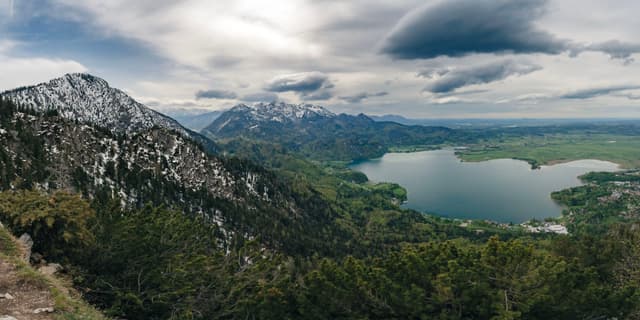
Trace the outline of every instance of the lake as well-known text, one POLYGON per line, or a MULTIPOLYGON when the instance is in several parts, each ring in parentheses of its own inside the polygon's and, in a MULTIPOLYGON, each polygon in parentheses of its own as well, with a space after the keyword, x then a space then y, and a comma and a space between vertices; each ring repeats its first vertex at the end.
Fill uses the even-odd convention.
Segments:
POLYGON ((523 161, 508 159, 502 159, 479 162, 463 162, 456 157, 452 149, 408 153, 388 153, 381 158, 369 160, 353 164, 350 168, 365 173, 373 182, 395 182, 406 188, 408 192, 408 200, 403 206, 420 211, 456 218, 475 219, 488 219, 494 221, 520 223, 534 218, 541 219, 560 216, 563 208, 550 198, 551 192, 583 184, 577 177, 590 171, 618 171, 618 165, 610 162, 595 160, 582 160, 549 166, 543 166, 539 169, 532 170, 529 164, 523 161))

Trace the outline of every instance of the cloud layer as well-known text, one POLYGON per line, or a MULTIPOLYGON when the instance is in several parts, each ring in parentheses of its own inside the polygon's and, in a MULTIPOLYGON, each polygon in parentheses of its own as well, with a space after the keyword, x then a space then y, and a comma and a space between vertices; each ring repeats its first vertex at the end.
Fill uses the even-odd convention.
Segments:
POLYGON ((271 102, 278 101, 278 95, 274 93, 270 92, 258 92, 260 93, 255 93, 247 94, 241 97, 241 100, 247 102, 271 102))
POLYGON ((209 90, 204 90, 198 91, 195 95, 196 99, 234 99, 237 97, 236 93, 232 92, 233 91, 221 90, 211 89, 209 90))
POLYGON ((327 100, 333 96, 328 89, 334 88, 334 86, 327 75, 321 72, 313 71, 314 72, 309 72, 281 75, 277 76, 272 79, 264 86, 264 90, 272 92, 292 92, 296 93, 302 98, 306 100, 327 100))
POLYGON ((309 72, 303 73, 281 75, 274 78, 265 85, 265 90, 276 92, 284 92, 288 91, 301 92, 310 92, 315 91, 329 84, 329 80, 327 75, 319 72, 309 72))
POLYGON ((506 60, 487 64, 457 69, 444 73, 441 77, 435 80, 426 87, 425 90, 434 93, 447 93, 463 87, 471 85, 484 84, 505 79, 511 76, 519 76, 531 73, 542 69, 541 66, 530 63, 520 62, 516 62, 512 60, 506 60))
POLYGON ((622 59, 627 63, 632 62, 631 55, 640 52, 640 43, 628 43, 617 40, 611 40, 589 44, 583 44, 567 39, 562 39, 548 31, 542 29, 535 24, 547 13, 548 0, 473 0, 451 0, 427 4, 410 12, 400 20, 383 42, 382 52, 398 59, 432 59, 442 56, 457 57, 481 53, 506 54, 531 54, 535 53, 554 54, 569 52, 574 56, 586 51, 602 52, 614 59, 622 59))
POLYGON ((583 47, 583 51, 597 51, 602 52, 608 55, 613 59, 621 59, 625 61, 625 63, 630 63, 634 61, 632 57, 633 54, 640 52, 640 44, 635 44, 622 42, 617 40, 610 40, 608 41, 602 42, 589 45, 583 47))
POLYGON ((426 5, 411 12, 403 18, 399 22, 384 41, 382 51, 398 59, 435 58, 441 56, 461 56, 477 53, 548 53, 557 54, 568 49, 567 42, 535 26, 534 22, 542 16, 547 0, 522 0, 518 1, 500 0, 450 0, 426 5))
MULTIPOLYGON (((618 85, 616 86, 597 87, 579 90, 566 93, 561 95, 560 98, 567 99, 577 99, 581 100, 588 99, 596 97, 604 96, 619 92, 640 89, 640 85, 618 85)), ((633 99, 634 95, 629 95, 628 98, 633 99)))
POLYGON ((374 97, 380 97, 388 95, 388 92, 384 91, 372 93, 366 92, 362 92, 354 95, 346 96, 341 96, 340 99, 350 103, 359 103, 363 101, 364 100, 374 97))

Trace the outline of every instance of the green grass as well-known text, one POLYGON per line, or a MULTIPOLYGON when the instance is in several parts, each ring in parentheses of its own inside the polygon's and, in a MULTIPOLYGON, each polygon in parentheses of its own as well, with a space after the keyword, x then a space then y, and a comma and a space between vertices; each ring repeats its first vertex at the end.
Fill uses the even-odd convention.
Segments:
POLYGON ((16 271, 19 282, 26 285, 35 287, 41 289, 47 289, 51 284, 49 280, 44 275, 25 263, 21 261, 14 260, 14 264, 18 267, 16 271))
POLYGON ((619 164, 624 168, 640 168, 640 137, 599 134, 600 135, 579 134, 581 135, 557 135, 531 136, 487 141, 481 144, 473 146, 466 150, 458 151, 458 156, 465 161, 484 161, 493 159, 510 158, 525 160, 534 166, 585 159, 593 159, 609 161, 619 164))
POLYGON ((0 254, 7 256, 17 256, 19 253, 18 249, 11 235, 7 229, 3 227, 0 227, 0 254))

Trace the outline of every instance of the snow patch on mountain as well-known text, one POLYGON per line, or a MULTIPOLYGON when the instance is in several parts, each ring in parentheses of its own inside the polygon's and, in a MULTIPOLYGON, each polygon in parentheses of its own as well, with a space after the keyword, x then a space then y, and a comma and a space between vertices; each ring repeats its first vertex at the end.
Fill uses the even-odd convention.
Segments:
POLYGON ((137 133, 155 127, 161 127, 167 129, 174 130, 186 135, 188 134, 187 130, 174 120, 151 109, 136 101, 121 90, 113 88, 103 79, 84 73, 74 73, 33 86, 14 89, 0 94, 23 106, 44 112, 56 110, 62 117, 76 121, 96 125, 107 128, 113 132, 124 133, 137 133))
POLYGON ((259 103, 251 105, 241 104, 234 107, 228 112, 235 112, 248 113, 254 120, 263 121, 274 121, 278 122, 297 121, 304 119, 318 117, 335 117, 335 114, 321 106, 309 104, 293 104, 270 102, 272 103, 259 103))

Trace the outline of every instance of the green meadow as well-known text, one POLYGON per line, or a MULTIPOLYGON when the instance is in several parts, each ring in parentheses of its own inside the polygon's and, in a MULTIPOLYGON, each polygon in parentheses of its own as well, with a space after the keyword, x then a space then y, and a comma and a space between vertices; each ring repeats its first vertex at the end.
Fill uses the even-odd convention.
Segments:
POLYGON ((625 168, 640 168, 640 138, 636 136, 615 135, 601 134, 596 135, 582 134, 570 135, 559 134, 555 135, 529 136, 490 140, 471 146, 467 149, 457 151, 458 156, 465 161, 484 161, 494 159, 509 158, 525 160, 535 167, 542 165, 585 159, 594 159, 614 162, 625 168))

